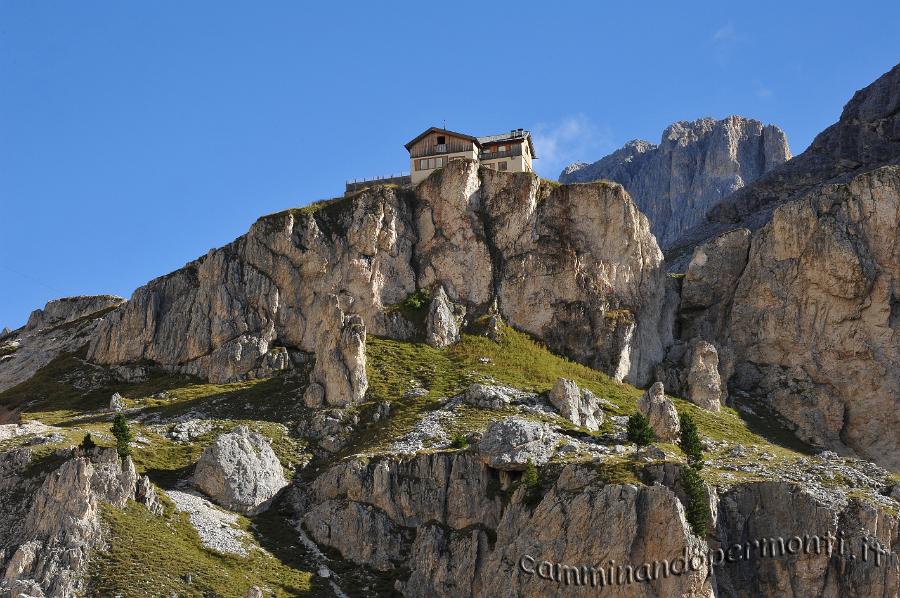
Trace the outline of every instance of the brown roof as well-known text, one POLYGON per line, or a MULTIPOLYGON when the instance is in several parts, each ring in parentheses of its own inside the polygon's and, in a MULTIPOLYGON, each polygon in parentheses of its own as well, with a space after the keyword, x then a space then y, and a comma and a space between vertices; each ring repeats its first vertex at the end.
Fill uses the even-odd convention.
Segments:
POLYGON ((480 148, 481 146, 477 137, 472 136, 436 127, 431 127, 407 143, 404 147, 408 150, 416 143, 426 136, 434 132, 441 133, 471 141, 478 147, 480 148))
POLYGON ((511 143, 527 141, 532 158, 537 158, 530 132, 523 129, 521 130, 515 130, 508 133, 487 136, 483 136, 478 138, 481 144, 495 144, 503 142, 511 143))

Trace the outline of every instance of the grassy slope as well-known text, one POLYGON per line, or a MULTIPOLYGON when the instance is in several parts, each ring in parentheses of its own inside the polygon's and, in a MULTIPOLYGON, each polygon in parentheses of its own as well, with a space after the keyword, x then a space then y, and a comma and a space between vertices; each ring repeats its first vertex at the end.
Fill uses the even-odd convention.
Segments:
MULTIPOLYGON (((84 393, 70 384, 76 373, 85 376, 95 369, 76 354, 60 356, 26 383, 0 394, 0 405, 20 406, 23 419, 36 419, 63 428, 65 441, 36 447, 37 462, 52 468, 52 450, 78 442, 88 430, 101 445, 112 445, 106 408, 112 392, 124 394, 128 407, 167 418, 188 414, 213 419, 220 427, 190 444, 172 442, 150 426, 134 423, 135 433, 149 442, 134 449, 135 465, 163 488, 187 477, 204 447, 222 431, 245 422, 269 437, 288 474, 308 457, 305 441, 295 435, 296 423, 309 415, 301 400, 306 374, 221 385, 208 384, 183 376, 155 372, 141 384, 110 383, 84 393), (159 391, 167 391, 172 399, 152 398, 159 391)), ((382 400, 392 403, 391 418, 362 428, 347 453, 377 451, 410 429, 427 411, 440 407, 441 399, 458 394, 474 381, 487 381, 536 392, 548 391, 559 376, 570 378, 614 405, 606 416, 630 414, 642 392, 589 368, 552 354, 542 344, 510 328, 504 328, 502 342, 465 334, 460 342, 442 351, 420 344, 370 337, 367 344, 370 402, 357 408, 363 413, 382 400), (429 392, 420 398, 401 398, 412 387, 422 387, 429 392)), ((95 555, 91 570, 98 594, 106 595, 147 584, 183 595, 221 594, 234 596, 233 587, 243 592, 250 584, 266 585, 284 595, 318 591, 303 552, 283 517, 275 512, 244 521, 266 552, 257 549, 249 559, 217 555, 203 548, 184 516, 168 508, 164 519, 154 518, 134 505, 123 511, 104 509, 104 519, 111 533, 109 550, 95 555), (189 572, 194 579, 190 586, 183 580, 189 572)), ((726 408, 719 414, 707 412, 676 398, 678 408, 693 414, 704 436, 767 450, 785 461, 800 455, 774 428, 770 431, 726 408)), ((463 407, 451 433, 481 430, 492 420, 514 411, 492 411, 463 407)), ((611 459, 599 467, 602 478, 610 482, 635 482, 635 466, 626 459, 611 459)), ((680 459, 680 450, 673 445, 661 445, 670 457, 680 459)), ((703 475, 714 482, 718 472, 704 469, 703 475)), ((0 449, 24 442, 21 438, 6 442, 0 449)))

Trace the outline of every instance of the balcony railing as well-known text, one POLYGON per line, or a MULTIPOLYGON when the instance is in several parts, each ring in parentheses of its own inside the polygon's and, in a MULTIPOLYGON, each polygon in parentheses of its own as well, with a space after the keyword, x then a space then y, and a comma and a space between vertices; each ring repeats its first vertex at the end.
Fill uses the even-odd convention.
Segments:
POLYGON ((518 156, 522 155, 522 150, 521 146, 502 152, 481 152, 480 156, 480 160, 484 160, 501 159, 505 158, 518 156))
POLYGON ((434 149, 435 153, 446 153, 447 151, 447 145, 445 144, 436 144, 434 149))

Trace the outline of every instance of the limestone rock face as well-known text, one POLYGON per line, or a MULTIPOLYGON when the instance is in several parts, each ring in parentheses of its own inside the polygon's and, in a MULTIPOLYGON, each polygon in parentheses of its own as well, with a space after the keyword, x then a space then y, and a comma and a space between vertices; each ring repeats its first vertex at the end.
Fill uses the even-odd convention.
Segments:
POLYGON ((490 423, 478 445, 478 449, 484 462, 495 469, 514 471, 524 470, 529 462, 537 466, 547 463, 552 456, 559 436, 551 431, 547 425, 515 417, 509 417, 490 423))
POLYGON ((717 412, 721 411, 721 400, 723 395, 722 384, 718 369, 718 354, 714 345, 705 341, 697 341, 692 348, 691 361, 686 380, 687 390, 686 398, 693 403, 709 411, 717 412))
POLYGON ((768 552, 762 556, 760 550, 751 548, 748 558, 715 568, 720 595, 741 598, 755 596, 894 596, 900 586, 900 576, 895 557, 883 557, 879 566, 871 550, 863 561, 863 538, 875 540, 889 550, 896 550, 900 536, 897 519, 864 503, 851 501, 846 504, 826 505, 797 485, 781 482, 765 482, 738 486, 720 496, 718 510, 718 542, 711 545, 713 549, 760 540, 775 539, 768 552), (796 552, 796 541, 782 548, 777 539, 805 538, 810 536, 819 537, 822 546, 817 553, 815 540, 796 552), (846 554, 854 554, 853 560, 839 556, 840 539, 844 540, 846 554), (829 558, 827 548, 830 540, 834 554, 829 558), (894 558, 889 566, 887 558, 894 558))
POLYGON ((38 309, 32 312, 24 328, 27 332, 45 328, 61 326, 85 317, 94 315, 99 312, 119 306, 124 302, 123 298, 110 295, 98 295, 96 296, 81 296, 67 297, 49 301, 43 309, 38 309))
POLYGON ((825 183, 842 183, 864 172, 886 165, 900 163, 900 137, 896 133, 900 124, 900 63, 864 89, 857 91, 844 108, 838 122, 818 134, 808 149, 795 158, 768 173, 753 184, 737 192, 719 205, 710 210, 709 218, 713 226, 722 225, 732 229, 739 225, 754 230, 766 223, 774 206, 797 199, 825 183))
POLYGON ((596 396, 586 389, 580 389, 574 381, 563 378, 559 378, 549 393, 549 401, 559 410, 561 415, 573 423, 593 431, 598 430, 603 423, 604 417, 600 403, 596 396))
POLYGON ((621 183, 651 222, 651 228, 661 247, 667 248, 680 237, 683 232, 704 221, 707 212, 729 195, 790 159, 791 155, 785 135, 778 127, 738 116, 731 116, 722 120, 704 118, 691 122, 683 121, 672 124, 664 131, 659 146, 643 141, 632 141, 612 154, 592 164, 573 165, 564 170, 559 179, 563 183, 586 182, 607 179, 621 183))
POLYGON ((250 430, 245 426, 239 426, 230 432, 220 436, 205 450, 195 468, 194 477, 195 486, 225 508, 247 514, 257 514, 267 509, 272 499, 287 483, 280 463, 266 438, 250 430))
POLYGON ((316 361, 311 377, 311 384, 304 396, 304 402, 311 407, 319 406, 322 398, 329 406, 344 407, 361 402, 368 387, 368 379, 366 371, 366 354, 365 350, 366 328, 361 318, 357 314, 345 315, 336 296, 331 296, 331 306, 320 325, 316 361))
POLYGON ((639 411, 646 416, 658 440, 665 442, 677 441, 680 434, 680 423, 677 411, 672 401, 666 398, 663 384, 657 381, 643 394, 637 405, 639 411))
POLYGON ((485 305, 492 299, 494 274, 489 245, 483 234, 483 202, 477 162, 473 161, 455 161, 421 183, 416 190, 415 224, 418 235, 415 251, 419 266, 419 284, 424 288, 440 283, 451 300, 474 305, 485 305))
POLYGON ((460 337, 459 322, 452 305, 443 287, 439 286, 431 300, 426 321, 426 342, 430 345, 437 348, 444 348, 458 341, 460 337))
POLYGON ((900 167, 890 165, 856 177, 848 183, 828 186, 776 209, 770 222, 754 234, 748 260, 732 299, 726 340, 733 355, 734 371, 728 386, 760 397, 797 426, 797 433, 808 442, 829 447, 849 446, 859 454, 892 469, 900 468, 900 411, 896 400, 900 395, 900 293, 900 167))
MULTIPOLYGON (((291 210, 259 219, 246 235, 171 274, 154 280, 137 290, 124 307, 109 317, 92 341, 88 358, 106 364, 150 360, 170 369, 199 375, 218 383, 258 375, 259 367, 266 366, 277 339, 279 345, 314 353, 319 343, 320 324, 335 325, 334 297, 338 298, 342 312, 359 316, 371 333, 403 338, 412 332, 382 307, 400 302, 416 288, 411 252, 413 241, 412 215, 401 192, 392 188, 378 187, 321 207, 314 212, 291 210)), ((270 373, 277 363, 263 367, 263 374, 270 373)))
MULTIPOLYGON (((606 183, 555 188, 529 173, 501 173, 478 169, 474 161, 455 161, 421 183, 414 192, 378 186, 313 210, 293 210, 259 219, 248 234, 169 275, 147 283, 103 323, 91 340, 88 359, 107 365, 151 360, 171 370, 202 376, 215 383, 267 375, 292 365, 277 350, 287 348, 316 353, 320 364, 332 359, 335 335, 322 332, 336 330, 335 301, 345 317, 358 318, 369 334, 409 340, 420 332, 393 308, 417 288, 442 288, 449 302, 479 317, 489 313, 544 340, 555 351, 636 384, 648 381, 672 333, 661 317, 666 286, 661 255, 647 221, 621 186, 606 183)), ((314 405, 319 397, 332 404, 356 401, 363 384, 333 403, 322 377, 307 402, 314 405)), ((431 333, 453 339, 451 320, 436 302, 431 333)))
POLYGON ((95 296, 62 298, 48 302, 45 307, 34 311, 25 326, 2 336, 0 364, 0 392, 23 382, 61 353, 76 351, 87 342, 111 309, 125 302, 123 298, 105 295, 95 296))
POLYGON ((89 552, 103 541, 98 510, 101 501, 123 508, 128 500, 134 498, 137 475, 129 457, 122 463, 114 449, 99 449, 89 456, 76 457, 66 461, 55 471, 49 474, 36 494, 22 526, 17 535, 16 544, 5 564, 0 590, 23 591, 32 595, 73 597, 83 592, 89 552))
POLYGON ((606 371, 617 379, 639 384, 649 381, 655 364, 663 357, 664 348, 671 337, 671 329, 662 325, 665 285, 661 254, 649 229, 649 224, 621 186, 607 183, 552 188, 527 175, 510 176, 488 170, 482 172, 484 203, 489 225, 486 237, 493 242, 500 310, 505 321, 544 340, 555 351, 594 368, 606 371))
POLYGON ((750 249, 751 233, 748 229, 736 229, 711 240, 695 249, 683 280, 679 316, 682 338, 697 338, 714 339, 723 337, 734 291, 746 264, 750 249))
MULTIPOLYGON (((567 466, 537 505, 524 505, 525 488, 517 490, 506 502, 490 487, 510 483, 507 472, 498 472, 480 462, 476 455, 464 453, 419 454, 410 459, 385 458, 372 463, 345 459, 315 480, 295 500, 306 530, 313 537, 356 563, 376 563, 381 570, 409 569, 409 578, 397 586, 402 595, 415 597, 486 596, 570 596, 574 586, 560 583, 522 572, 521 559, 530 555, 535 569, 543 560, 572 566, 595 565, 597 550, 620 563, 640 563, 700 554, 704 546, 690 534, 679 499, 665 486, 640 487, 602 483, 591 467, 567 466)), ((712 597, 707 568, 702 566, 697 570, 638 586, 641 593, 621 595, 712 597)), ((532 569, 531 561, 525 560, 526 568, 532 569)))

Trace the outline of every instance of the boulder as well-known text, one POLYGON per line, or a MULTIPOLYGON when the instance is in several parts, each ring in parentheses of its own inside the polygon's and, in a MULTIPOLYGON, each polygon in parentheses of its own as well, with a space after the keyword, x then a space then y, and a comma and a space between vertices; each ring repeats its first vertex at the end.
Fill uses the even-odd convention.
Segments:
POLYGON ((336 453, 340 451, 346 446, 359 422, 359 416, 348 409, 340 409, 326 408, 314 412, 298 424, 297 430, 299 434, 315 442, 318 447, 330 453, 336 453))
POLYGON ((209 420, 191 419, 186 421, 180 422, 175 424, 168 433, 170 439, 180 442, 190 442, 210 432, 214 426, 213 422, 209 420))
POLYGON ((267 509, 272 499, 287 483, 280 463, 266 438, 244 426, 239 426, 230 432, 220 436, 203 453, 196 466, 193 479, 194 485, 218 504, 228 509, 250 515, 257 514, 267 509))
POLYGON ((119 393, 117 392, 112 395, 109 405, 110 411, 117 412, 124 410, 125 406, 125 398, 119 393))
POLYGON ((426 320, 426 343, 433 347, 442 348, 449 346, 459 340, 459 321, 454 308, 442 286, 439 285, 433 295, 426 320))
POLYGON ((478 450, 484 463, 496 469, 514 471, 524 470, 529 462, 537 466, 547 463, 553 455, 559 435, 552 431, 548 425, 523 419, 518 417, 509 417, 491 423, 478 444, 478 450))
POLYGON ((598 430, 603 422, 604 417, 600 402, 594 394, 585 389, 580 389, 574 381, 563 378, 559 378, 549 394, 549 400, 559 411, 562 416, 573 423, 592 431, 598 430))
POLYGON ((664 394, 664 385, 660 382, 656 382, 644 393, 638 403, 638 410, 646 416, 658 440, 664 442, 673 442, 678 439, 680 432, 680 423, 678 414, 674 405, 664 394))
POLYGON ((468 387, 463 396, 465 402, 479 408, 488 409, 500 409, 510 404, 512 397, 507 393, 503 387, 492 386, 476 383, 468 387))
POLYGON ((135 492, 135 500, 145 506, 153 514, 159 516, 163 514, 164 510, 163 506, 150 479, 145 475, 138 477, 135 492))
POLYGON ((310 408, 316 408, 320 407, 324 404, 325 396, 325 390, 322 385, 311 381, 304 393, 303 397, 303 401, 306 406, 310 408))
POLYGON ((708 411, 719 412, 721 408, 721 399, 723 395, 722 383, 718 369, 719 360, 717 351, 714 345, 705 341, 700 341, 693 344, 690 367, 687 374, 687 393, 686 398, 693 403, 708 411))

